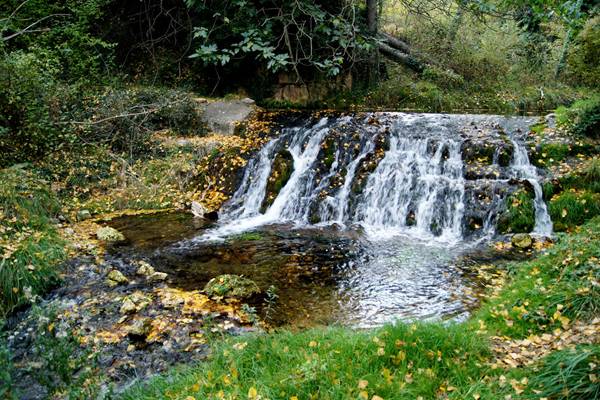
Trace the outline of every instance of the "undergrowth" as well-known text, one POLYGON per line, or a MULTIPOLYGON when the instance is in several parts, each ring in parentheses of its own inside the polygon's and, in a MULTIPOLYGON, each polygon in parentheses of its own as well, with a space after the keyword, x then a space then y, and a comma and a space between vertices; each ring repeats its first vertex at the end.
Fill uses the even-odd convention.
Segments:
POLYGON ((64 244, 50 221, 60 210, 59 203, 51 191, 48 183, 42 180, 25 167, 15 167, 8 169, 0 170, 0 217, 0 247, 2 254, 0 261, 0 317, 34 297, 42 293, 57 282, 57 266, 65 257, 64 244))

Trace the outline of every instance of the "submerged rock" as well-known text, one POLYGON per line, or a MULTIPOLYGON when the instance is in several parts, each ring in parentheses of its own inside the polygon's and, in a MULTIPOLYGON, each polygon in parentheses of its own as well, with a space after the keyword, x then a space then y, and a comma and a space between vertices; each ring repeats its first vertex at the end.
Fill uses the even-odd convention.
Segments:
POLYGON ((261 290, 255 282, 242 276, 226 274, 225 275, 221 275, 210 280, 205 286, 204 291, 208 296, 225 297, 230 297, 247 298, 252 296, 261 292, 261 290))
POLYGON ((104 241, 110 243, 116 243, 126 241, 125 237, 122 233, 115 229, 111 227, 103 227, 96 230, 96 235, 99 240, 104 241))
POLYGON ((531 247, 533 243, 532 237, 528 234, 524 233, 520 233, 512 236, 511 241, 512 245, 517 248, 522 249, 527 249, 531 247))

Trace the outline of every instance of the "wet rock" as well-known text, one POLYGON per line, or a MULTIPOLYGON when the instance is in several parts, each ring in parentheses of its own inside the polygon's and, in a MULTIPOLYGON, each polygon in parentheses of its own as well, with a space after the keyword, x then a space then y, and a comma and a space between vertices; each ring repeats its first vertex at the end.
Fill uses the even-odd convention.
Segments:
POLYGON ((137 291, 132 294, 126 297, 123 301, 120 311, 122 314, 126 314, 140 311, 147 307, 151 302, 151 298, 143 294, 142 292, 137 291))
POLYGON ((155 272, 149 276, 148 279, 151 282, 155 282, 162 281, 166 280, 166 279, 168 275, 167 273, 159 272, 155 272))
POLYGON ((139 267, 136 272, 137 275, 148 277, 154 274, 155 270, 152 265, 144 261, 139 261, 138 263, 139 267))
POLYGON ((253 281, 242 276, 236 275, 225 274, 212 279, 205 286, 204 291, 207 295, 217 297, 230 297, 247 298, 252 296, 261 292, 257 284, 253 281))
POLYGON ((127 333, 132 339, 137 340, 144 340, 148 336, 152 329, 152 319, 148 317, 141 317, 133 320, 132 324, 127 327, 127 333))
POLYGON ((113 270, 108 273, 106 283, 111 287, 112 287, 123 284, 127 284, 129 283, 128 279, 119 271, 117 270, 113 270))
POLYGON ((78 221, 83 221, 91 218, 92 217, 90 211, 85 209, 84 210, 80 210, 78 211, 76 216, 78 221))
POLYGON ((275 155, 272 165, 271 173, 268 179, 264 198, 261 207, 261 212, 265 212, 270 207, 281 190, 286 185, 294 170, 294 162, 291 154, 288 150, 284 149, 275 155))
POLYGON ((148 263, 144 261, 139 261, 138 263, 139 267, 136 272, 137 275, 145 277, 148 281, 153 282, 163 281, 167 278, 168 274, 167 273, 159 272, 155 271, 154 267, 148 263))
POLYGON ((192 214, 196 217, 214 221, 218 219, 218 213, 215 211, 210 211, 205 207, 201 204, 195 201, 194 200, 191 204, 191 210, 192 214))
POLYGON ((521 249, 527 249, 531 247, 533 243, 532 237, 528 234, 524 233, 520 233, 512 236, 511 240, 511 244, 515 247, 521 249))
POLYGON ((103 227, 96 230, 96 235, 99 240, 110 243, 116 243, 125 241, 125 238, 123 234, 117 230, 111 227, 103 227))

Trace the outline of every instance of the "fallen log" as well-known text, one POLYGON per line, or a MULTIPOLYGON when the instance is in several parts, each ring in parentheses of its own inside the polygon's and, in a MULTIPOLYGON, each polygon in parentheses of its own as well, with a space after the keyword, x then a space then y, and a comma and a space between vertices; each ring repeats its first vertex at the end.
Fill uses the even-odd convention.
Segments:
POLYGON ((421 73, 426 67, 418 60, 409 54, 396 49, 392 47, 385 43, 380 42, 378 45, 379 51, 384 55, 402 64, 416 72, 421 73))

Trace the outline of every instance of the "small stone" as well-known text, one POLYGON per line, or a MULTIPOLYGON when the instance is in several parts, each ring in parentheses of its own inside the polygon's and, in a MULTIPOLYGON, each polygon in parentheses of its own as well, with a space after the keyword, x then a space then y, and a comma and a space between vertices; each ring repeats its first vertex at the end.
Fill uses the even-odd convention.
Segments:
POLYGON ((138 263, 139 267, 136 272, 137 275, 149 277, 153 275, 155 272, 154 268, 148 263, 144 261, 139 261, 138 263))
POLYGON ((75 233, 75 231, 71 228, 65 228, 64 232, 68 235, 74 235, 75 233))
POLYGON ((159 272, 155 272, 149 276, 148 279, 148 280, 152 282, 163 281, 167 278, 168 274, 167 273, 159 272))
POLYGON ((123 301, 121 308, 120 306, 120 312, 123 314, 127 314, 135 312, 137 309, 136 305, 131 299, 127 298, 123 301))
POLYGON ((96 235, 99 240, 111 243, 122 242, 126 240, 123 234, 117 230, 111 227, 103 227, 96 230, 96 235))
POLYGON ((133 321, 131 325, 127 327, 127 332, 129 336, 140 338, 144 338, 150 333, 151 329, 151 318, 146 317, 142 318, 138 318, 133 321))
POLYGON ((90 211, 85 209, 78 211, 76 216, 78 221, 83 221, 91 218, 92 217, 90 211))
POLYGON ((528 234, 524 233, 519 233, 514 235, 511 239, 511 242, 514 247, 521 249, 527 249, 531 247, 533 243, 532 237, 528 234))
POLYGON ((128 280, 120 271, 116 270, 111 270, 107 276, 107 284, 112 287, 113 287, 120 284, 127 284, 128 280))

